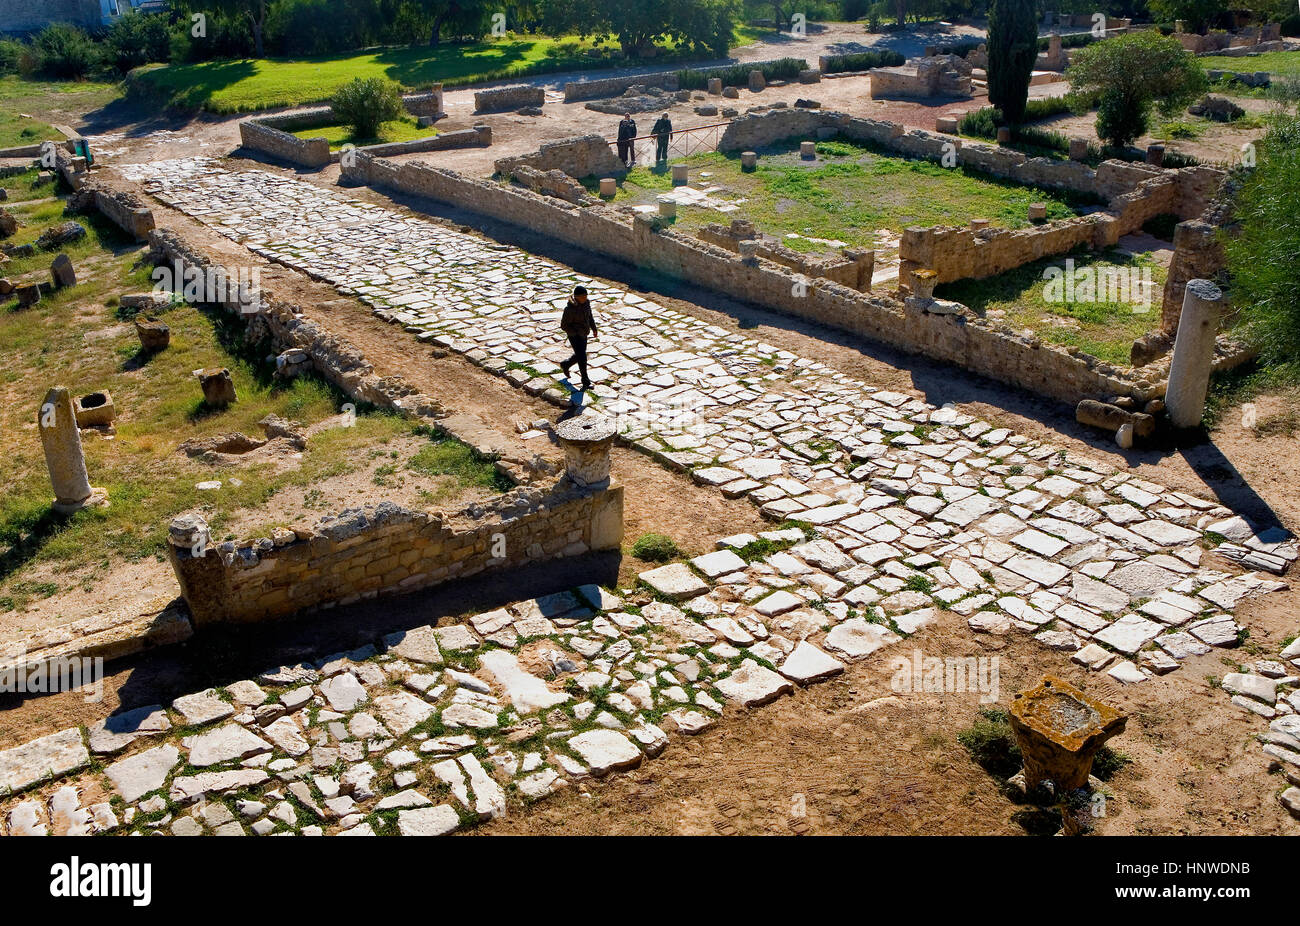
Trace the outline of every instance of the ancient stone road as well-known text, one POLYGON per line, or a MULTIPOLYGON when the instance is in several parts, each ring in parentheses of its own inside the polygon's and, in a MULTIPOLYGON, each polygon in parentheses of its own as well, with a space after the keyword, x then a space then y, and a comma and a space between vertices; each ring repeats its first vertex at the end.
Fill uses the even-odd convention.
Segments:
MULTIPOLYGON (((545 259, 265 171, 229 172, 213 160, 193 159, 123 168, 152 194, 266 256, 352 292, 416 337, 443 343, 533 393, 556 389, 559 309, 574 283, 586 284, 603 322, 593 375, 603 411, 617 415, 625 438, 731 497, 747 496, 772 517, 809 526, 719 540, 718 551, 642 575, 659 599, 639 609, 596 589, 478 616, 467 626, 412 632, 389 649, 274 672, 197 699, 193 718, 181 700, 152 721, 205 727, 186 740, 153 747, 106 769, 130 809, 113 826, 177 832, 436 832, 503 811, 507 793, 536 799, 564 780, 630 766, 665 747, 667 730, 691 733, 716 721, 725 700, 757 705, 824 678, 927 624, 939 605, 966 616, 973 632, 1023 632, 1124 684, 1176 669, 1181 658, 1239 641, 1232 610, 1241 599, 1281 586, 1258 572, 1234 575, 1200 566, 1206 531, 1285 562, 1297 555, 1290 537, 1255 537, 1247 523, 1212 501, 1162 487, 907 395, 878 390, 817 363, 674 311, 545 259), (233 791, 237 799, 185 808, 200 796, 233 791), (425 793, 439 781, 451 798, 425 793)), ((50 765, 71 773, 88 759, 79 739, 0 753, 0 786, 22 787, 50 765)), ((55 828, 53 804, 27 799, 8 806, 9 830, 55 828)), ((1251 708, 1292 716, 1300 695, 1241 686, 1251 708)), ((75 794, 63 797, 86 831, 111 808, 76 808, 75 794)))

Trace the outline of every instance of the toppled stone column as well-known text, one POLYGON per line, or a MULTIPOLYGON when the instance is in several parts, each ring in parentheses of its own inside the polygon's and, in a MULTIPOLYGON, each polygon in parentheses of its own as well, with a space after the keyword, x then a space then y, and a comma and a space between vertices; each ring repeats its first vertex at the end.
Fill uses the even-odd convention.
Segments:
POLYGON ((1029 203, 1027 216, 1029 221, 1044 221, 1047 217, 1047 207, 1046 203, 1040 202, 1029 203))
POLYGON ((676 201, 668 197, 660 196, 657 200, 659 215, 665 218, 675 218, 676 214, 676 201))
POLYGON ((673 186, 682 185, 688 183, 688 165, 684 164, 675 164, 671 166, 671 181, 673 186))
POLYGON ((800 144, 800 155, 803 160, 811 160, 816 158, 816 146, 814 141, 802 141, 800 144))
POLYGON ((748 80, 748 87, 751 92, 759 92, 766 88, 766 80, 762 71, 757 69, 749 71, 748 80))
POLYGON ((1197 427, 1202 419, 1211 371, 1223 297, 1222 291, 1209 280, 1197 279, 1187 284, 1173 352, 1165 399, 1167 412, 1174 426, 1180 428, 1197 427))
POLYGON ((616 178, 601 178, 599 182, 599 195, 603 197, 612 197, 616 195, 618 191, 617 182, 616 178))
POLYGON ((723 87, 721 78, 713 77, 707 79, 707 92, 711 95, 721 95, 723 87))
POLYGON ((756 152, 752 151, 745 151, 741 153, 741 167, 742 171, 752 171, 756 169, 758 156, 756 152))
POLYGON ((66 387, 56 386, 49 390, 38 412, 38 424, 49 474, 55 494, 53 508, 57 513, 68 514, 87 506, 107 504, 106 490, 90 486, 70 391, 66 387))
POLYGON ((1082 161, 1086 159, 1088 151, 1088 139, 1081 137, 1071 137, 1069 140, 1069 158, 1073 161, 1082 161))
POLYGON ((559 422, 553 431, 565 450, 566 474, 574 483, 582 487, 597 489, 609 487, 611 475, 611 452, 616 430, 613 420, 602 415, 589 413, 569 418, 559 422))
MULTIPOLYGON (((1026 792, 1031 792, 1050 781, 1058 798, 1064 799, 1073 792, 1086 787, 1095 755, 1105 742, 1125 729, 1127 717, 1123 712, 1087 695, 1079 689, 1056 677, 1047 675, 1033 688, 1016 694, 1010 706, 1009 719, 1023 757, 1026 792)), ((1067 832, 1076 832, 1068 813, 1065 826, 1067 832)))
POLYGON ((1153 144, 1148 146, 1146 153, 1146 162, 1153 166, 1162 167, 1165 153, 1165 146, 1158 144, 1153 144))

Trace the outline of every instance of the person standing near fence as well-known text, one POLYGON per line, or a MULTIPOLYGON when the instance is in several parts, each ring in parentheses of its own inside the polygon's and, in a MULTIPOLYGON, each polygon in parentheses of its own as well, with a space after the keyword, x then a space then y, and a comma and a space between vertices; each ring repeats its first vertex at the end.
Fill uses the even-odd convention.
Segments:
POLYGON ((635 159, 634 139, 637 133, 637 125, 630 114, 625 114, 618 126, 617 142, 618 156, 621 162, 628 168, 632 167, 635 159))
POLYGON ((672 132, 672 126, 668 113, 664 112, 654 125, 651 134, 656 138, 656 163, 667 163, 669 142, 672 132))

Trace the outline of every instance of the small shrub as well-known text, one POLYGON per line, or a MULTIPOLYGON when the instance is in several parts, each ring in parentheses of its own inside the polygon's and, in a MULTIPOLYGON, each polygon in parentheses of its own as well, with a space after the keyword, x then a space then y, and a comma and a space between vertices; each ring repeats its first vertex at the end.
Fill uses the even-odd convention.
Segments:
POLYGON ((39 55, 41 69, 50 76, 61 79, 80 79, 85 77, 100 64, 102 57, 100 47, 81 29, 66 24, 56 23, 48 26, 35 37, 33 44, 39 55))
POLYGON ((1002 780, 1008 779, 1020 771, 1022 764, 1022 755, 1012 730, 1007 712, 998 708, 987 708, 981 710, 973 726, 956 734, 958 741, 971 755, 975 762, 991 774, 1002 780))
POLYGON ((888 50, 880 50, 832 57, 828 62, 827 73, 838 73, 863 71, 881 67, 892 67, 904 64, 906 59, 900 53, 888 50))
POLYGON ((354 138, 367 139, 376 137, 382 124, 398 118, 403 111, 399 87, 394 82, 379 78, 355 79, 338 90, 331 103, 332 110, 342 123, 352 127, 354 138))
POLYGON ((681 555, 681 550, 672 539, 664 535, 655 533, 646 533, 637 539, 632 546, 631 551, 632 555, 641 560, 651 562, 668 562, 681 555))
POLYGON ((24 59, 29 53, 29 46, 20 41, 11 39, 0 40, 0 75, 20 73, 24 59))

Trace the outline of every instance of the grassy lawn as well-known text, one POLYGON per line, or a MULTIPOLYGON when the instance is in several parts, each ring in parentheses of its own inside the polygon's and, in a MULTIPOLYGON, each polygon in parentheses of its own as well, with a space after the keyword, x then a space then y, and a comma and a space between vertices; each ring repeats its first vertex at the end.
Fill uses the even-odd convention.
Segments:
POLYGON ((350 126, 336 125, 329 125, 299 130, 290 133, 300 138, 307 139, 319 137, 325 137, 329 142, 331 149, 341 148, 344 144, 352 144, 358 147, 380 143, 391 143, 407 141, 437 135, 437 130, 433 127, 421 128, 415 118, 405 117, 382 124, 378 136, 371 138, 358 138, 354 137, 350 126))
MULTIPOLYGON (((986 217, 995 225, 1015 228, 1028 225, 1027 210, 1031 202, 1047 202, 1049 218, 1072 217, 1076 213, 1061 195, 1000 182, 992 178, 881 153, 849 141, 819 141, 817 162, 801 161, 796 144, 763 150, 755 173, 742 173, 738 154, 705 153, 687 158, 692 186, 718 185, 726 189, 715 198, 740 202, 739 212, 723 213, 714 208, 679 206, 675 225, 689 232, 708 224, 746 217, 767 234, 804 236, 784 240, 788 247, 818 252, 826 246, 807 238, 835 240, 856 246, 874 247, 876 230, 899 232, 910 225, 964 225, 973 217, 986 217)), ((671 189, 670 174, 637 166, 621 184, 615 202, 653 203, 656 195, 671 189)))
POLYGON ((62 137, 49 122, 73 122, 79 114, 101 107, 119 96, 121 91, 117 85, 91 82, 55 82, 27 80, 12 76, 0 77, 0 147, 22 146, 62 137))
POLYGON ((509 38, 468 44, 384 48, 297 60, 276 59, 215 61, 155 67, 134 72, 130 81, 141 89, 176 104, 224 114, 317 102, 329 99, 340 85, 355 78, 386 77, 413 91, 435 83, 460 84, 516 76, 533 72, 591 66, 595 60, 586 54, 593 42, 569 38, 531 37, 509 38))
POLYGON ((1199 62, 1208 70, 1227 70, 1237 72, 1251 72, 1265 71, 1272 74, 1288 76, 1300 76, 1300 52, 1269 52, 1256 55, 1238 57, 1217 55, 1200 57, 1199 62))
POLYGON ((988 279, 961 281, 936 287, 936 295, 959 302, 1017 331, 1028 331, 1045 341, 1077 348, 1107 363, 1128 366, 1132 342, 1156 324, 1166 271, 1146 254, 1130 257, 1112 249, 1098 254, 1080 253, 1049 258, 988 279), (1140 274, 1149 270, 1151 303, 1145 307, 1122 301, 1106 301, 1106 293, 1094 292, 1089 296, 1076 287, 1076 302, 1051 301, 1043 271, 1050 267, 1065 269, 1066 256, 1073 259, 1076 270, 1086 268, 1100 272, 1109 269, 1129 276, 1135 268, 1140 274))
MULTIPOLYGON (((267 345, 245 345, 243 324, 223 312, 180 303, 161 314, 171 330, 170 346, 153 356, 141 355, 129 312, 118 305, 119 294, 151 289, 149 265, 135 266, 145 250, 96 214, 75 217, 90 233, 67 249, 79 282, 21 311, 13 298, 0 299, 0 389, 7 399, 0 408, 0 454, 5 461, 5 491, 0 496, 0 612, 76 585, 89 588, 116 563, 163 556, 167 525, 177 513, 202 509, 217 539, 226 539, 232 522, 260 516, 257 508, 284 491, 305 492, 327 480, 374 466, 376 452, 395 470, 409 465, 438 498, 455 496, 455 488, 497 486, 490 462, 466 459, 464 450, 418 432, 413 421, 360 407, 353 427, 326 427, 312 434, 300 462, 287 468, 268 459, 217 468, 177 452, 181 441, 238 432, 261 438, 260 419, 272 413, 308 426, 337 415, 348 398, 312 374, 284 382, 271 378, 267 345), (83 444, 92 485, 107 489, 111 506, 58 517, 50 507, 52 494, 35 420, 39 403, 49 386, 66 385, 77 395, 108 389, 118 411, 115 437, 85 434, 83 444), (193 369, 224 366, 231 370, 239 400, 224 411, 206 408, 193 369), (215 478, 224 483, 218 492, 198 490, 195 484, 215 478)), ((36 185, 34 172, 0 181, 22 226, 11 240, 19 244, 33 241, 41 230, 63 220, 63 203, 49 184, 36 185)), ((47 279, 52 252, 4 264, 9 279, 39 274, 47 279)), ((338 509, 337 499, 325 498, 321 510, 292 517, 299 524, 338 509)))

